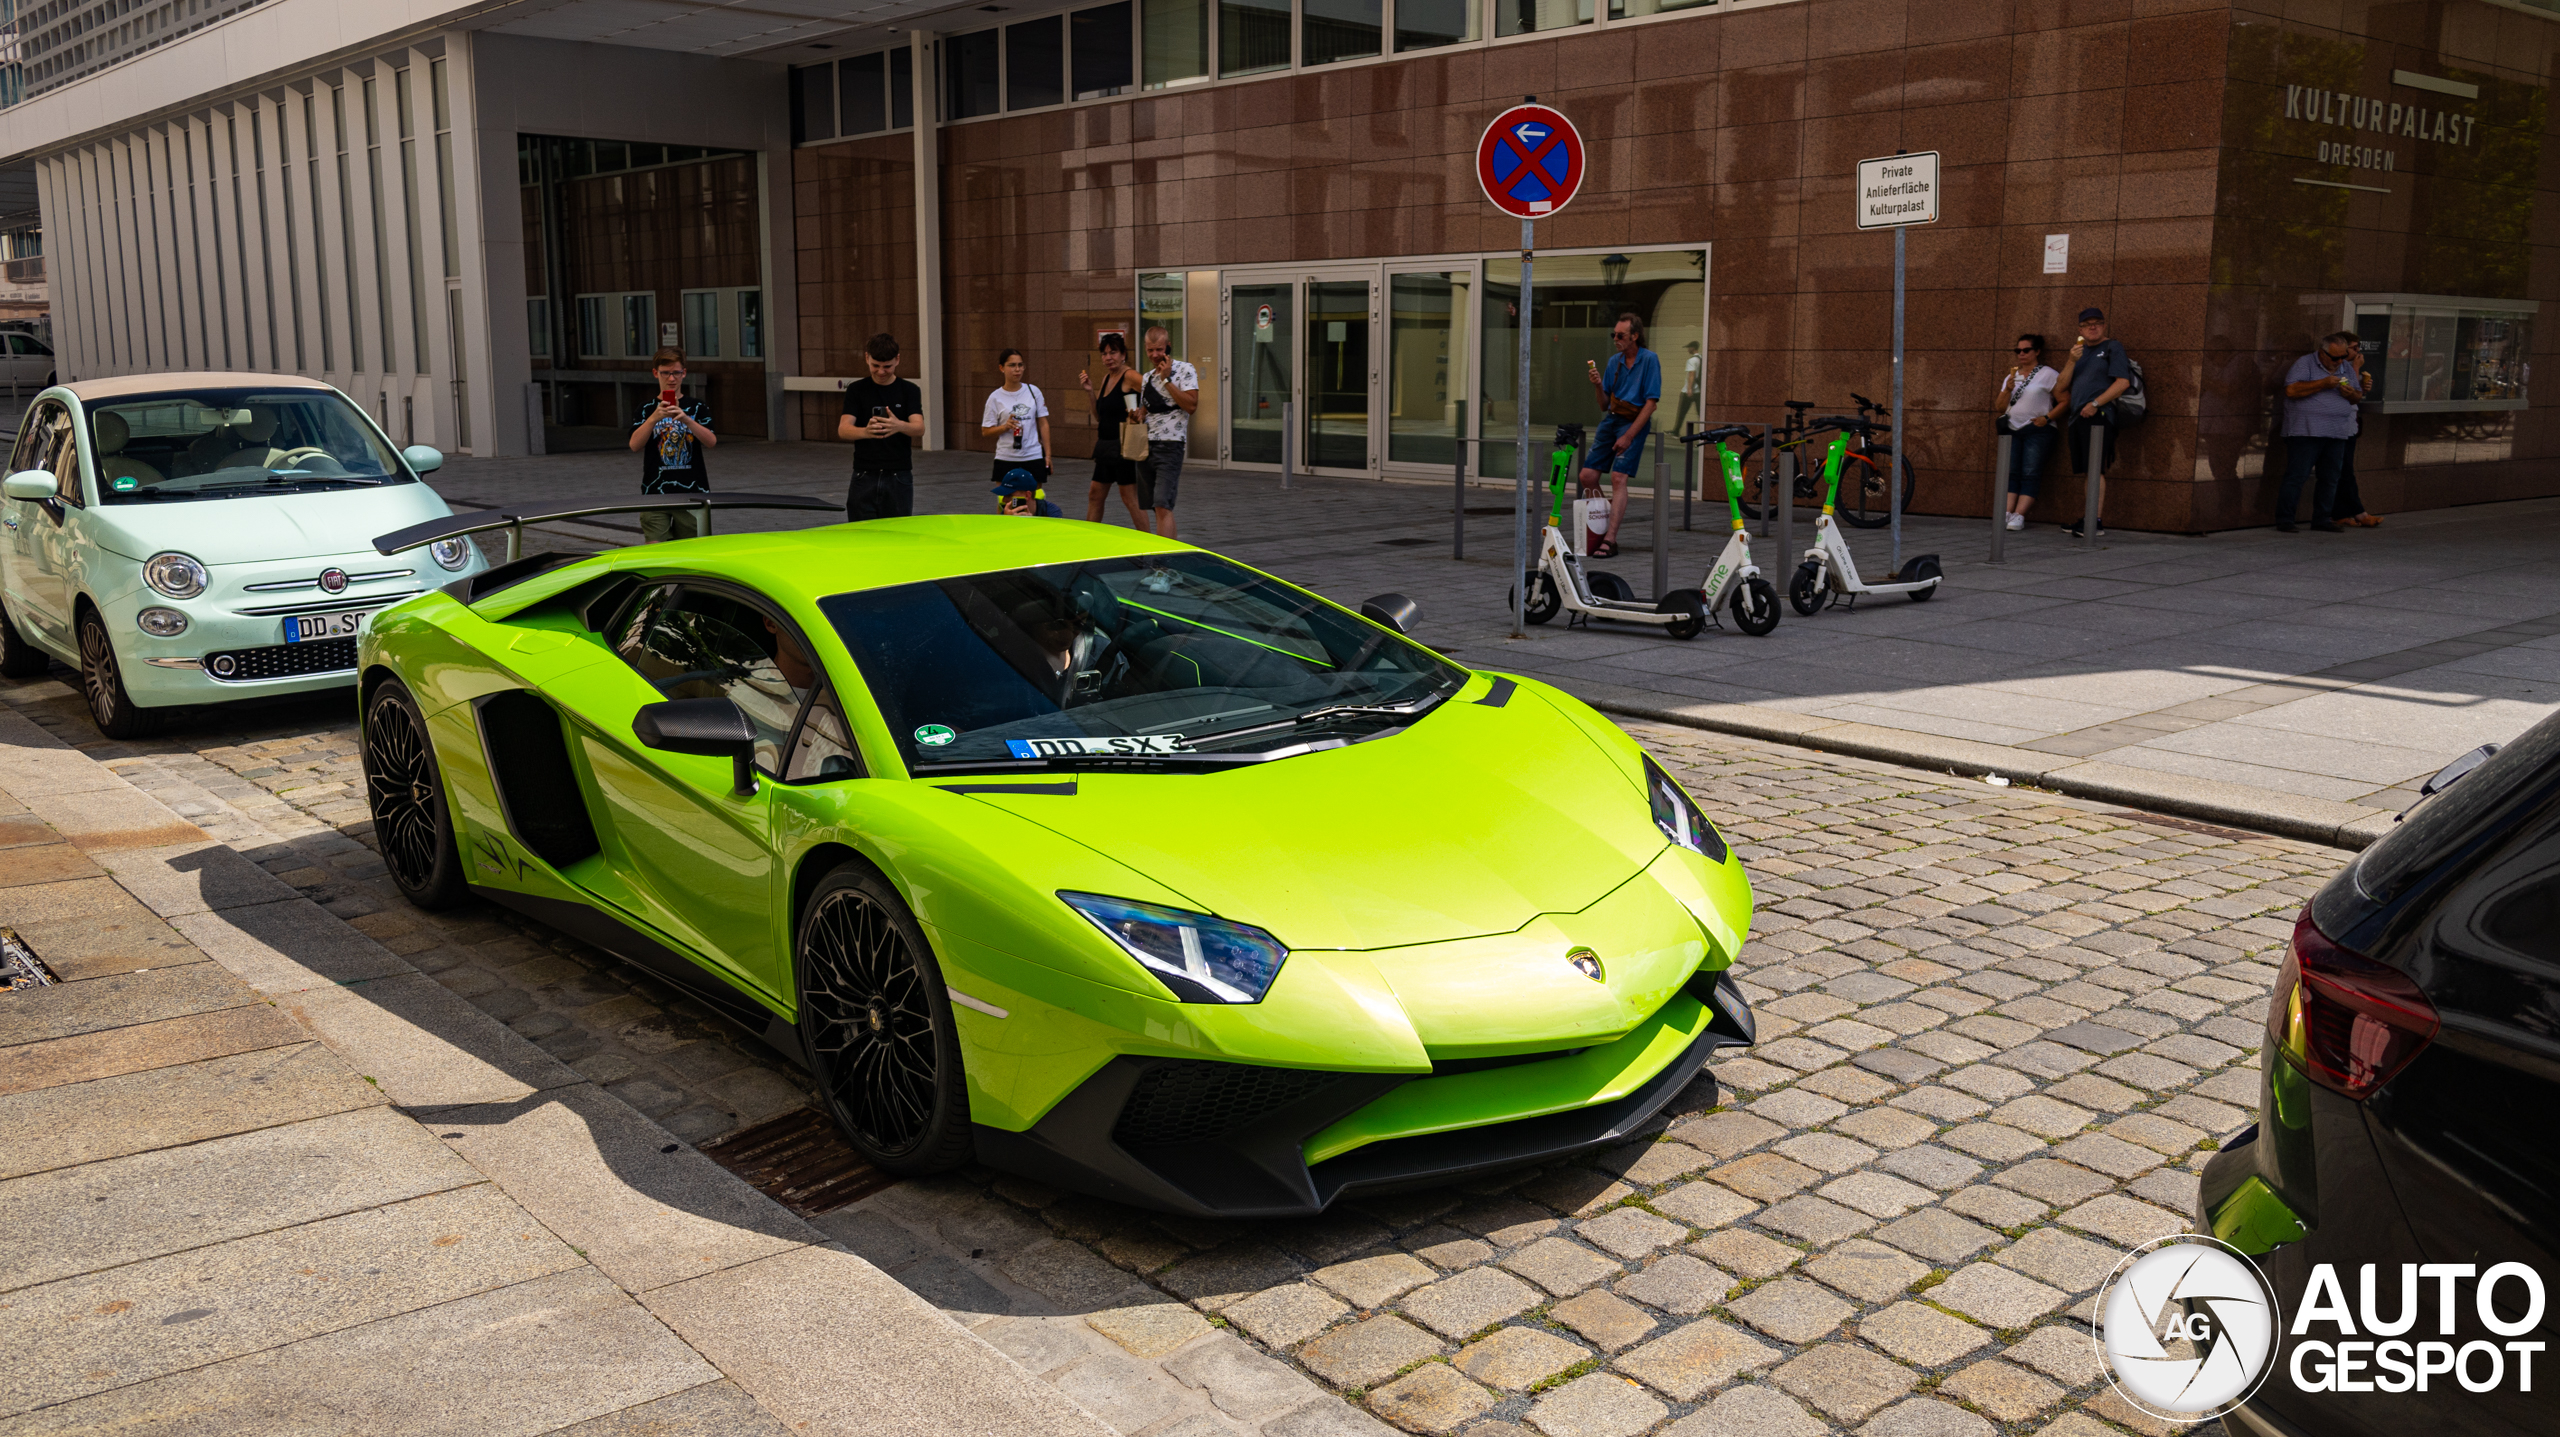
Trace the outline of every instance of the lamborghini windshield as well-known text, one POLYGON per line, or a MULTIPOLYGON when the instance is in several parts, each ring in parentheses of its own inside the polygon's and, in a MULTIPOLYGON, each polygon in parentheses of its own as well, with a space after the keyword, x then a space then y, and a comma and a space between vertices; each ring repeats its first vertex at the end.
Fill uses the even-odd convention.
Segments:
POLYGON ((100 496, 107 504, 146 503, 357 489, 414 480, 366 418, 343 396, 328 390, 260 390, 243 388, 169 392, 101 400, 85 406, 100 496))
POLYGON ((1206 767, 1268 759, 1371 737, 1410 723, 1462 685, 1466 673, 1426 649, 1290 587, 1205 553, 1041 566, 838 595, 819 602, 855 658, 912 772, 1005 768, 1206 767))

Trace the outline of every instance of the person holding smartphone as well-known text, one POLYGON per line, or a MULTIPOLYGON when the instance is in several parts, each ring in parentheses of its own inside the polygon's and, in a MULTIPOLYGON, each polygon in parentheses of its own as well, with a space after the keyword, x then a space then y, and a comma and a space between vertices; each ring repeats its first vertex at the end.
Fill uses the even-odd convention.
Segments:
MULTIPOLYGON (((710 411, 702 401, 682 399, 682 385, 687 373, 681 350, 663 346, 653 353, 650 365, 659 390, 643 405, 629 436, 628 449, 643 455, 642 488, 645 495, 709 492, 704 452, 718 444, 710 411)), ((645 542, 654 543, 698 535, 697 514, 691 510, 643 512, 639 520, 645 542)))
POLYGON ((847 521, 911 516, 913 509, 912 447, 926 429, 919 386, 898 376, 901 344, 886 332, 874 335, 865 347, 866 377, 846 385, 837 435, 855 446, 846 502, 847 521))
POLYGON ((982 417, 982 434, 997 438, 993 478, 1000 487, 1010 470, 1027 469, 1035 479, 1046 481, 1050 448, 1050 414, 1040 389, 1025 382, 1026 361, 1021 350, 1009 347, 1000 352, 999 369, 1003 383, 988 396, 982 417))

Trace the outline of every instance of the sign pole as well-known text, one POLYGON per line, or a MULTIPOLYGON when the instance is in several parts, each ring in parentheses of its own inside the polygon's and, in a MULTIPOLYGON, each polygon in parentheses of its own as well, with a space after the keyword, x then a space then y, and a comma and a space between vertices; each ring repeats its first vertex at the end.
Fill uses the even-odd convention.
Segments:
POLYGON ((1905 351, 1907 227, 1896 226, 1894 233, 1895 248, 1892 380, 1890 421, 1894 438, 1894 452, 1888 464, 1888 494, 1892 571, 1898 578, 1902 563, 1902 466, 1910 445, 1903 430, 1905 351))
POLYGON ((1894 155, 1858 162, 1857 229, 1893 228, 1894 232, 1893 328, 1890 415, 1893 450, 1886 485, 1893 571, 1898 578, 1902 567, 1903 471, 1911 449, 1910 435, 1904 433, 1907 277, 1907 226, 1934 223, 1939 219, 1940 152, 1897 150, 1894 155))
POLYGON ((1529 568, 1530 423, 1532 279, 1535 220, 1523 219, 1522 226, 1518 323, 1518 383, 1515 398, 1517 425, 1517 455, 1515 507, 1515 597, 1511 638, 1524 638, 1529 568))

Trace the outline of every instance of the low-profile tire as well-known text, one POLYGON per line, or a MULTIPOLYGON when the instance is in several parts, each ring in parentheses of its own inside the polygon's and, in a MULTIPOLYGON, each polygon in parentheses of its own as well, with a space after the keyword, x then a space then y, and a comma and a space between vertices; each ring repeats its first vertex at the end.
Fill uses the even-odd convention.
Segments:
POLYGON ((1696 590, 1678 590, 1664 596, 1657 604, 1656 611, 1662 613, 1676 613, 1680 616, 1664 626, 1667 636, 1684 641, 1694 639, 1704 628, 1707 616, 1702 594, 1696 590))
POLYGON ((94 608, 82 608, 77 628, 81 658, 81 690, 98 729, 108 738, 121 740, 148 737, 162 728, 163 713, 134 703, 122 678, 120 658, 116 655, 102 616, 94 608))
MULTIPOLYGON (((1942 579, 1942 568, 1935 556, 1921 556, 1908 564, 1900 577, 1907 583, 1942 579)), ((1932 598, 1937 584, 1933 582, 1924 587, 1912 591, 1906 596, 1914 602, 1925 602, 1932 598)))
POLYGON ((1728 606, 1738 628, 1749 636, 1765 636, 1774 630, 1782 616, 1775 588, 1762 577, 1749 576, 1735 586, 1728 606))
POLYGON ((26 640, 8 616, 4 607, 0 607, 0 676, 12 678, 28 678, 41 676, 49 670, 50 656, 26 640))
MULTIPOLYGON (((1522 616, 1528 625, 1542 625, 1548 623, 1561 611, 1562 603, 1560 591, 1550 575, 1542 569, 1533 573, 1530 582, 1529 601, 1522 616)), ((1506 611, 1517 600, 1518 592, 1516 587, 1506 592, 1506 611)))
POLYGON ((1587 577, 1588 588, 1595 598, 1618 602, 1633 602, 1635 598, 1634 590, 1620 575, 1606 571, 1592 571, 1587 577))
POLYGON ((801 913, 794 944, 799 1030, 825 1110, 867 1161, 883 1171, 911 1178, 946 1171, 971 1159, 974 1150, 963 1064, 946 986, 925 935, 892 885, 867 862, 843 863, 821 880, 801 913))
POLYGON ((1788 595, 1791 606, 1802 616, 1810 616, 1819 611, 1827 598, 1823 566, 1809 561, 1799 565, 1791 581, 1788 595))
POLYGON ((450 808, 425 720, 413 696, 397 678, 380 683, 365 707, 360 756, 378 851, 397 886, 412 905, 429 910, 448 908, 467 896, 467 877, 460 858, 450 808))

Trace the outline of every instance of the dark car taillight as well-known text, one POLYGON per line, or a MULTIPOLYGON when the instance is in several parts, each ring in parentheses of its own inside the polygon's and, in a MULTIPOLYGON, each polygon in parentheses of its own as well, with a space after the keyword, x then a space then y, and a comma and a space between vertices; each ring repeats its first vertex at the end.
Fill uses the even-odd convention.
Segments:
POLYGON ((2316 1083, 2360 1102, 2406 1067, 2433 1038, 2441 1025, 2434 1007, 2414 982, 2398 971, 2337 945, 2318 929, 2306 908, 2299 918, 2272 996, 2267 1025, 2270 1043, 2316 1083))

